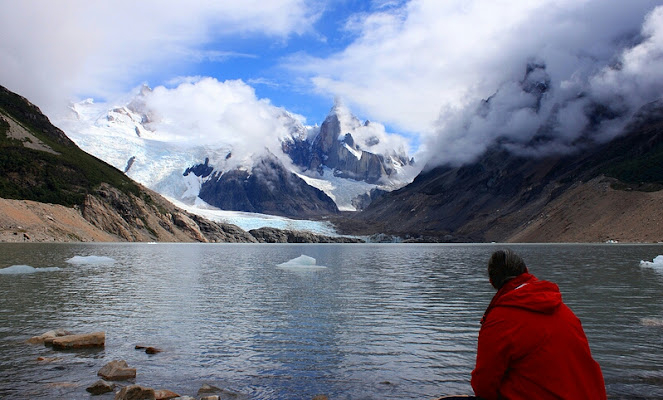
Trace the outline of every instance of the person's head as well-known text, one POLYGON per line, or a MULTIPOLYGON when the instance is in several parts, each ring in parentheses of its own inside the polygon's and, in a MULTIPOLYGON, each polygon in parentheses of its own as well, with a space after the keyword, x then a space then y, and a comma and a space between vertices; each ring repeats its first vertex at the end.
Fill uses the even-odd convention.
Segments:
POLYGON ((519 275, 528 271, 525 263, 521 257, 510 249, 505 249, 496 251, 492 254, 488 262, 488 273, 491 284, 498 290, 509 280, 514 278, 519 275))

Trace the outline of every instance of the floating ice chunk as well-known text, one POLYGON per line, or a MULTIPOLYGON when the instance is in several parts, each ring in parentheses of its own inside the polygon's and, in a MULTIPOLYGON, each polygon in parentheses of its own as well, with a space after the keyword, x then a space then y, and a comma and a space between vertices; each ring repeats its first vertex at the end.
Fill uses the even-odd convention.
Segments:
POLYGON ((647 261, 641 260, 640 262, 640 266, 643 267, 648 267, 652 268, 661 269, 663 270, 663 255, 659 255, 652 260, 654 261, 647 261))
POLYGON ((640 321, 641 325, 645 326, 654 327, 663 327, 663 318, 641 318, 640 321))
POLYGON ((65 261, 68 263, 77 265, 86 264, 103 264, 114 263, 115 261, 114 259, 109 257, 103 256, 75 256, 65 261))
POLYGON ((56 267, 39 268, 35 268, 31 266, 27 265, 12 265, 12 266, 0 269, 0 274, 5 275, 31 274, 39 272, 47 272, 60 270, 60 268, 56 267))
POLYGON ((312 257, 304 255, 298 257, 283 263, 277 265, 278 268, 291 269, 324 269, 328 267, 324 266, 318 265, 316 259, 312 257))

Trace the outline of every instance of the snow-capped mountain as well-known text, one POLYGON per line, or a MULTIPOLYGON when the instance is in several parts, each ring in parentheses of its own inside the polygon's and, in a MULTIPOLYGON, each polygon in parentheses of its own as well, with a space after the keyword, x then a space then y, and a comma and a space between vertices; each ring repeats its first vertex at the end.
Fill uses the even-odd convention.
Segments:
POLYGON ((299 218, 309 218, 335 213, 339 210, 357 210, 356 204, 364 204, 372 189, 392 190, 410 182, 419 171, 405 151, 404 139, 387 133, 379 123, 362 123, 340 104, 336 104, 321 126, 305 126, 302 118, 264 102, 259 102, 260 112, 250 118, 239 118, 238 105, 229 101, 214 108, 207 104, 215 115, 210 119, 180 114, 161 104, 165 88, 150 89, 145 86, 124 104, 111 107, 88 100, 71 105, 71 116, 56 122, 82 149, 113 165, 138 182, 168 197, 188 205, 278 215, 299 218))
POLYGON ((325 168, 333 170, 333 175, 342 178, 389 186, 402 180, 405 174, 404 169, 414 164, 414 159, 408 159, 407 153, 401 143, 390 143, 382 125, 367 121, 363 123, 338 102, 313 136, 295 135, 283 141, 283 151, 290 156, 294 163, 309 171, 309 176, 314 176, 313 172, 317 172, 319 176, 324 176, 325 168), (400 144, 400 148, 392 147, 400 144))

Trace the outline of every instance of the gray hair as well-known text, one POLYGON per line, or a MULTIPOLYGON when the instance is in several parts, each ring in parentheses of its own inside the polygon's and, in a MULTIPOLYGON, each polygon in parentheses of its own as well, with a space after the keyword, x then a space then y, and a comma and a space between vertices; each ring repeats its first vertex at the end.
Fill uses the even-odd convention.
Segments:
POLYGON ((528 272, 528 270, 524 261, 518 254, 509 249, 505 249, 496 251, 492 254, 488 262, 488 273, 491 283, 496 289, 500 289, 507 281, 523 273, 528 272))

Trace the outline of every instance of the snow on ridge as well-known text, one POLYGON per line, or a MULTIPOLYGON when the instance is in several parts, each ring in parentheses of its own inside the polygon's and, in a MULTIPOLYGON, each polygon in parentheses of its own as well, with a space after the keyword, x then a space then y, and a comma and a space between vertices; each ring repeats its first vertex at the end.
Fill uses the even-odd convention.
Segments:
MULTIPOLYGON (((347 133, 350 133, 359 149, 359 159, 361 156, 361 150, 375 154, 382 155, 386 158, 393 158, 393 156, 408 156, 407 150, 410 146, 409 142, 402 136, 392 133, 387 132, 385 126, 380 123, 376 122, 367 121, 363 123, 343 104, 338 100, 330 112, 330 114, 336 114, 339 120, 340 130, 337 140, 343 141, 347 133)), ((356 149, 351 152, 357 156, 356 149)))
MULTIPOLYGON (((368 193, 371 189, 380 188, 388 190, 386 186, 372 184, 362 181, 356 181, 352 179, 348 179, 334 176, 333 170, 324 166, 322 178, 315 178, 301 173, 293 172, 298 176, 304 180, 308 184, 324 192, 336 203, 340 211, 357 211, 356 207, 352 204, 352 200, 358 196, 368 193)), ((318 176, 316 172, 315 176, 318 176)))
POLYGON ((344 147, 359 160, 361 160, 362 155, 362 151, 361 150, 357 150, 351 147, 348 143, 344 143, 344 147))

